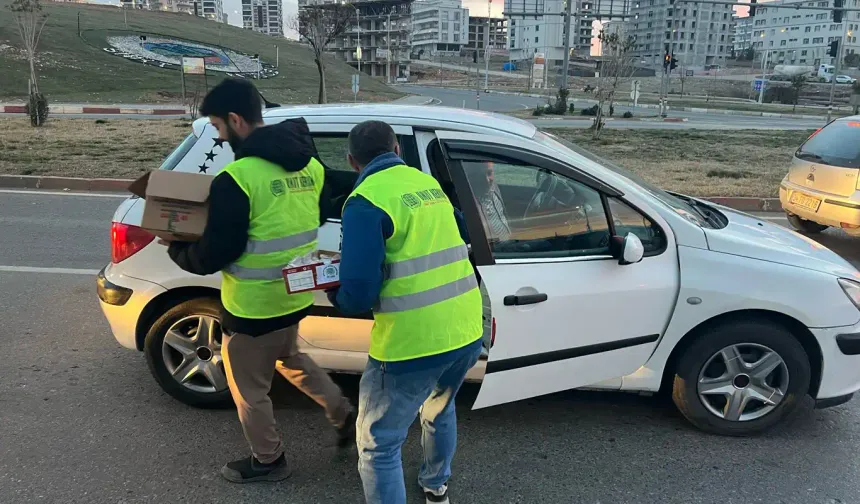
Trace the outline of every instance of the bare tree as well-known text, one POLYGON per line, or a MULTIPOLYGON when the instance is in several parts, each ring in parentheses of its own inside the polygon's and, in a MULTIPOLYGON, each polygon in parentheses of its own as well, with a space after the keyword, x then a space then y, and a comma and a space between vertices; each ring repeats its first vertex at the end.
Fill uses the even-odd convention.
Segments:
POLYGON ((597 112, 592 126, 593 138, 598 139, 603 126, 603 111, 604 107, 607 101, 611 110, 621 80, 630 77, 634 59, 631 54, 635 44, 635 37, 630 35, 626 36, 617 32, 609 33, 602 30, 598 37, 602 45, 603 57, 600 62, 600 68, 596 95, 598 100, 597 112))
POLYGON ((794 90, 793 111, 796 111, 796 106, 797 106, 800 94, 807 82, 807 77, 803 74, 799 74, 791 77, 790 84, 791 88, 794 90))
POLYGON ((318 103, 323 104, 327 102, 324 53, 329 45, 346 32, 353 22, 355 14, 355 8, 350 4, 321 4, 306 6, 301 8, 298 15, 293 22, 293 28, 299 33, 300 37, 310 45, 314 55, 314 61, 317 67, 319 75, 319 84, 318 103))
POLYGON ((29 65, 30 74, 28 88, 28 109, 32 126, 41 126, 47 116, 47 103, 44 98, 39 92, 38 85, 38 76, 36 70, 37 51, 40 38, 48 17, 42 10, 40 0, 13 0, 10 8, 13 13, 29 65))

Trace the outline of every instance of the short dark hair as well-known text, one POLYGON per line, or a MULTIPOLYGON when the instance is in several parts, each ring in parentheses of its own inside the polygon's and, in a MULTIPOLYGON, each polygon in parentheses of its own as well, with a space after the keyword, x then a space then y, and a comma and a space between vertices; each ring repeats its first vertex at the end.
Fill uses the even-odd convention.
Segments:
POLYGON ((397 141, 396 135, 390 125, 382 121, 371 120, 363 122, 357 125, 350 131, 348 139, 349 148, 349 152, 361 167, 365 166, 377 157, 383 154, 394 152, 397 141))
POLYGON ((226 78, 210 90, 200 106, 199 111, 202 116, 214 116, 225 120, 230 112, 237 114, 250 123, 255 124, 262 122, 262 113, 263 105, 261 97, 258 91, 252 83, 246 79, 226 78))

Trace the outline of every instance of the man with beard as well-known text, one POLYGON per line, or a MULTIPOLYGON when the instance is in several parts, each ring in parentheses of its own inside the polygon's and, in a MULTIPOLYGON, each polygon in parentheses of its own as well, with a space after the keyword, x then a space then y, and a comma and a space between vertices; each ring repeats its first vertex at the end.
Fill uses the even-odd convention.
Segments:
POLYGON ((217 128, 220 139, 228 141, 236 157, 211 183, 208 220, 199 242, 171 242, 168 252, 173 261, 182 269, 199 276, 222 272, 222 349, 227 380, 245 436, 251 448, 251 456, 227 463, 220 472, 225 478, 236 483, 283 480, 290 475, 268 395, 275 369, 294 385, 324 408, 329 421, 337 431, 339 445, 344 446, 354 438, 355 413, 351 405, 327 374, 297 348, 298 324, 308 314, 313 302, 313 293, 288 294, 280 270, 295 258, 317 249, 317 229, 326 219, 320 207, 328 198, 324 193, 324 170, 304 119, 288 120, 276 125, 264 126, 262 115, 263 104, 259 93, 249 81, 227 79, 209 91, 199 110, 217 128))

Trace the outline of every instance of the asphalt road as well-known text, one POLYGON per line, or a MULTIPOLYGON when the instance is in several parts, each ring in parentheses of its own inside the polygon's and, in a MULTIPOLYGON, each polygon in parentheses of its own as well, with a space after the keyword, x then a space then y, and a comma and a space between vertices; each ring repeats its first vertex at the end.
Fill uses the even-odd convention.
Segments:
MULTIPOLYGON (((655 129, 688 129, 692 128, 707 129, 796 129, 800 130, 815 129, 824 125, 826 119, 796 119, 753 116, 706 114, 670 110, 669 117, 676 118, 686 118, 688 122, 676 123, 625 121, 618 120, 607 122, 609 128, 655 129)), ((415 86, 402 86, 405 91, 434 98, 438 101, 438 105, 461 108, 476 109, 492 112, 507 112, 532 109, 539 105, 548 103, 545 98, 496 94, 480 94, 480 100, 475 90, 415 86)), ((538 119, 533 122, 540 127, 557 127, 586 128, 591 124, 589 120, 564 120, 538 119)), ((657 113, 656 109, 643 109, 617 105, 614 113, 619 118, 625 111, 632 111, 635 117, 656 117, 657 113)), ((593 106, 589 102, 575 100, 576 111, 593 106)))
MULTIPOLYGON (((361 497, 354 452, 338 453, 320 409, 279 379, 273 393, 294 476, 283 484, 238 486, 221 480, 217 470, 226 461, 245 454, 245 447, 234 411, 202 411, 183 406, 162 393, 148 372, 143 356, 117 346, 97 306, 93 274, 60 273, 58 269, 36 274, 28 268, 99 269, 108 259, 108 223, 119 199, 66 195, 22 194, 0 190, 0 424, 0 504, 37 503, 360 503, 361 497)), ((860 502, 860 400, 829 410, 811 411, 809 400, 793 422, 763 437, 744 439, 714 437, 697 432, 664 400, 627 394, 568 392, 477 411, 469 411, 478 386, 467 386, 458 398, 460 443, 450 487, 453 503, 613 503, 828 504, 860 502)), ((421 451, 415 430, 403 451, 408 484, 416 480, 421 451)), ((857 241, 832 231, 821 240, 860 264, 857 241)), ((358 381, 353 377, 337 378, 355 401, 358 381)), ((423 502, 417 488, 409 485, 410 503, 423 502)))

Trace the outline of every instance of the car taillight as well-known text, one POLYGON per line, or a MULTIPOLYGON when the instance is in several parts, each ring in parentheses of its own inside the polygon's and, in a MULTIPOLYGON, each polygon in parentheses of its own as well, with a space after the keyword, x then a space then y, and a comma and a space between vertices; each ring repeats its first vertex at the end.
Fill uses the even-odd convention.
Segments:
POLYGON ((111 259, 114 264, 121 262, 136 253, 150 243, 156 236, 138 227, 117 222, 112 222, 111 231, 111 259))

